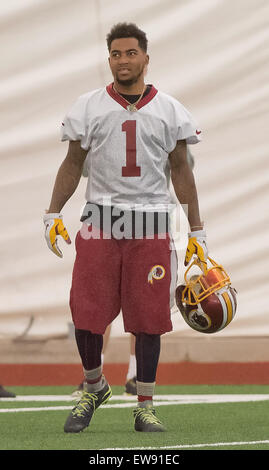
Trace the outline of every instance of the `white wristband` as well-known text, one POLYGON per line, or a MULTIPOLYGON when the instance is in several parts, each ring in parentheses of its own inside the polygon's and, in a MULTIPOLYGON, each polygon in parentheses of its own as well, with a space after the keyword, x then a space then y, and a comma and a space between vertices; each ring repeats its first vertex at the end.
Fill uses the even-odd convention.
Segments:
POLYGON ((206 237, 206 231, 204 230, 200 230, 196 231, 193 231, 188 234, 189 238, 194 237, 206 237))
POLYGON ((45 224, 48 220, 55 219, 61 219, 63 218, 61 214, 59 213, 46 213, 43 217, 43 221, 45 224))

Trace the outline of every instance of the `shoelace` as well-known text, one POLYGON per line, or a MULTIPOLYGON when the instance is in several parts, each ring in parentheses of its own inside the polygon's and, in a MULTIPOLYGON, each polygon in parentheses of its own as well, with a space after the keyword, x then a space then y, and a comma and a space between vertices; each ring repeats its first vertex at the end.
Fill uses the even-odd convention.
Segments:
POLYGON ((150 423, 153 424, 161 424, 160 420, 155 416, 155 409, 151 408, 138 408, 138 409, 134 411, 135 418, 138 417, 144 422, 150 423))
POLYGON ((77 405, 71 413, 75 416, 80 416, 78 417, 84 416, 85 412, 89 411, 89 406, 93 406, 95 411, 95 404, 98 399, 98 398, 97 394, 93 393, 86 392, 84 391, 81 399, 77 405))

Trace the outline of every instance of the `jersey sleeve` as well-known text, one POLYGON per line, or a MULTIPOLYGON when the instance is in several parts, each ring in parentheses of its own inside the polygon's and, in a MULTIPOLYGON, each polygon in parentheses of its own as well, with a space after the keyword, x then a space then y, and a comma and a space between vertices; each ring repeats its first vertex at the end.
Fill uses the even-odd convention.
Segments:
POLYGON ((183 105, 178 102, 175 106, 175 124, 176 128, 175 130, 176 136, 176 140, 186 140, 187 144, 195 144, 201 141, 201 131, 199 128, 197 123, 191 114, 183 105))
POLYGON ((61 130, 61 141, 67 141, 65 140, 74 141, 81 141, 81 147, 86 150, 88 150, 87 146, 86 125, 86 109, 87 101, 84 96, 80 96, 75 102, 69 111, 66 115, 62 123, 61 130))

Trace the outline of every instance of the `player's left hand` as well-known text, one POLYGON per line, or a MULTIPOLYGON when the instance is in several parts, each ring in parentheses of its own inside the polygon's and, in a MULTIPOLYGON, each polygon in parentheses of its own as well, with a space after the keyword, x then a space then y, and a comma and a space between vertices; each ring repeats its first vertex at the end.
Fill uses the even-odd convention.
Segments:
POLYGON ((57 240, 58 236, 62 236, 66 243, 71 244, 71 240, 65 227, 63 222, 63 218, 61 214, 57 213, 46 213, 43 218, 45 226, 45 237, 48 246, 51 251, 59 257, 63 257, 62 251, 58 248, 57 240))
POLYGON ((189 238, 188 244, 186 252, 184 263, 186 267, 190 262, 194 255, 196 255, 201 264, 202 269, 205 271, 207 267, 208 250, 206 240, 206 234, 205 230, 199 230, 197 231, 193 231, 188 234, 189 238))

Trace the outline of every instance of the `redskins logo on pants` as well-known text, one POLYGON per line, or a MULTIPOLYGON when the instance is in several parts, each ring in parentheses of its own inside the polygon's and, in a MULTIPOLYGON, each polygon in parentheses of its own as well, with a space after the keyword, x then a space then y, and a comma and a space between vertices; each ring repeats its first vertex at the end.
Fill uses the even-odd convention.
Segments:
POLYGON ((165 275, 165 269, 163 266, 159 265, 155 265, 150 271, 149 275, 148 276, 148 282, 152 284, 153 284, 153 280, 158 280, 163 279, 163 278, 165 275))

